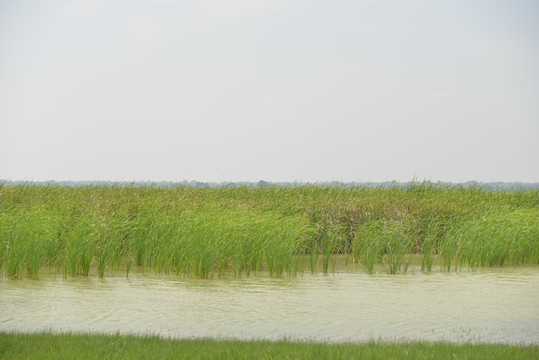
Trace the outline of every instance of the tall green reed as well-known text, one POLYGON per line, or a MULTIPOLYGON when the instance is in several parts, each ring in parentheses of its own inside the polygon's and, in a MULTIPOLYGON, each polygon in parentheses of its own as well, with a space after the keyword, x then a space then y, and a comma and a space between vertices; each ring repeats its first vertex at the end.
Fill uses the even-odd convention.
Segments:
POLYGON ((0 184, 0 266, 8 277, 38 276, 40 268, 47 265, 67 275, 87 275, 94 271, 101 277, 113 266, 125 268, 128 276, 131 266, 141 266, 157 272, 172 272, 209 278, 230 272, 239 276, 266 270, 275 276, 297 273, 303 266, 302 255, 309 256, 310 271, 318 271, 318 261, 322 262, 322 271, 328 272, 334 255, 341 254, 363 264, 367 271, 374 271, 375 264, 383 264, 389 273, 405 271, 411 254, 420 254, 422 269, 429 272, 437 260, 448 270, 462 265, 481 266, 539 262, 538 227, 539 189, 488 191, 479 187, 445 186, 419 182, 408 187, 330 187, 326 186, 206 188, 138 186, 95 186, 73 187, 0 184))

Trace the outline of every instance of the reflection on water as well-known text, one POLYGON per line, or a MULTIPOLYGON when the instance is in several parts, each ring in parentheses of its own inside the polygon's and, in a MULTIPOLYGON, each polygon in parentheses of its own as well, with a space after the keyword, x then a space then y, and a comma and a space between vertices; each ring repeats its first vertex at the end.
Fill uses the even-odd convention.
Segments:
POLYGON ((284 338, 341 341, 359 341, 382 338, 388 340, 432 340, 525 343, 539 343, 539 267, 507 267, 452 273, 417 273, 402 275, 370 275, 363 273, 341 273, 333 275, 307 274, 297 278, 271 278, 264 276, 205 280, 165 275, 154 276, 131 271, 129 279, 113 276, 102 279, 91 277, 62 278, 44 274, 40 280, 14 280, 0 279, 0 330, 34 331, 39 329, 156 334, 173 337, 218 337, 279 339, 284 338))

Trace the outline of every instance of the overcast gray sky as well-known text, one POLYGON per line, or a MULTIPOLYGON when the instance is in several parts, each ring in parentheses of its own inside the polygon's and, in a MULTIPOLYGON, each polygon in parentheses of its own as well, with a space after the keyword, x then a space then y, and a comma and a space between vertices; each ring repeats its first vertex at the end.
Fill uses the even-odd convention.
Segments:
POLYGON ((254 181, 371 181, 425 179, 436 181, 539 181, 539 1, 411 0, 262 0, 208 0, 176 1, 125 0, 53 1, 0 0, 0 179, 23 180, 53 180, 254 181))

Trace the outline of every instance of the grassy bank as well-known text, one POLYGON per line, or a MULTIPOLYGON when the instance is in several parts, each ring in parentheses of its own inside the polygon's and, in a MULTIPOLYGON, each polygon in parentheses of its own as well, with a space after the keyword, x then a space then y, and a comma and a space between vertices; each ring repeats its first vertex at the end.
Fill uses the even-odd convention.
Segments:
POLYGON ((487 190, 475 187, 443 186, 426 183, 402 187, 357 187, 353 188, 317 186, 281 187, 276 186, 216 188, 129 186, 86 186, 82 187, 15 185, 0 184, 0 268, 9 278, 37 277, 42 266, 50 266, 65 275, 88 275, 91 270, 103 277, 112 266, 123 267, 128 275, 131 266, 135 265, 161 272, 172 272, 210 278, 226 272, 249 275, 263 269, 274 275, 293 275, 300 271, 318 271, 315 265, 321 262, 323 271, 328 271, 333 254, 344 254, 348 260, 361 263, 366 271, 372 271, 375 264, 383 263, 388 273, 405 272, 412 254, 420 254, 423 271, 430 271, 435 260, 448 270, 461 266, 501 266, 505 264, 539 263, 539 189, 515 190, 487 190), (311 258, 310 267, 305 268, 302 260, 306 254, 311 258))
POLYGON ((396 343, 371 342, 359 344, 336 344, 281 341, 276 342, 264 341, 241 341, 204 339, 186 340, 169 340, 156 337, 145 337, 110 335, 64 334, 52 334, 48 333, 28 334, 0 333, 0 359, 161 359, 415 359, 536 359, 539 355, 539 346, 516 346, 512 345, 429 343, 424 342, 396 343))

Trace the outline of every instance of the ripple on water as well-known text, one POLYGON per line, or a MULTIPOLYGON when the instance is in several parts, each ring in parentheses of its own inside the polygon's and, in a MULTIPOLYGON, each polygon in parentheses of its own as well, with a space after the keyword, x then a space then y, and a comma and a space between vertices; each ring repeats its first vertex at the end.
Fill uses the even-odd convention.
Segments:
POLYGON ((44 274, 40 280, 0 280, 0 330, 33 331, 43 329, 62 331, 84 331, 157 334, 170 337, 196 337, 201 336, 278 339, 283 337, 299 339, 314 339, 334 341, 362 341, 375 338, 389 339, 499 342, 506 343, 539 343, 539 267, 513 267, 443 273, 395 275, 355 273, 339 273, 334 275, 306 274, 295 279, 264 276, 207 280, 177 277, 172 275, 149 276, 139 272, 132 272, 129 279, 114 276, 103 279, 88 277, 62 278, 44 274))

